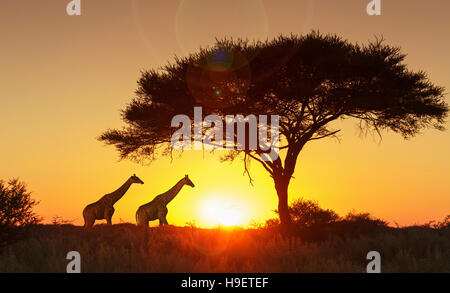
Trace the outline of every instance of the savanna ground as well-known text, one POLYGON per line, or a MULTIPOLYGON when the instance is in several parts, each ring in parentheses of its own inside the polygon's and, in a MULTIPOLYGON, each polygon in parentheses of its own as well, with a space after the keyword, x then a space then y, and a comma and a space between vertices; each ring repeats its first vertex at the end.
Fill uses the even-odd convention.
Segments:
POLYGON ((366 272, 367 263, 366 256, 369 251, 375 250, 381 253, 381 272, 450 272, 450 227, 448 219, 440 224, 398 228, 394 228, 368 221, 347 218, 321 227, 320 231, 312 226, 301 229, 298 235, 290 240, 282 237, 277 232, 276 227, 269 225, 262 227, 245 229, 237 228, 202 229, 194 227, 180 227, 170 226, 147 228, 138 227, 134 224, 96 225, 90 230, 68 224, 35 225, 30 229, 28 237, 10 245, 0 249, 0 272, 55 272, 64 273, 69 262, 66 258, 67 252, 75 250, 81 253, 81 272, 150 272, 340 272, 366 272))

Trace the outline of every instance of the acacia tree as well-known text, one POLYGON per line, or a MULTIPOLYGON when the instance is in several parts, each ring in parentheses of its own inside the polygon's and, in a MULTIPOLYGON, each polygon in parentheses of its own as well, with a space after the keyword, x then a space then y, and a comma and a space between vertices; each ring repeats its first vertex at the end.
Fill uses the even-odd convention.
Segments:
POLYGON ((302 36, 281 36, 271 41, 261 42, 251 42, 240 40, 218 40, 213 47, 200 50, 184 58, 175 57, 175 61, 158 70, 143 71, 139 81, 136 96, 122 112, 122 116, 127 126, 122 129, 111 129, 103 133, 99 139, 117 148, 122 158, 129 158, 137 160, 152 159, 161 147, 163 154, 169 154, 171 149, 171 137, 175 129, 171 127, 171 119, 179 113, 193 117, 193 107, 202 106, 204 115, 213 114, 223 117, 228 114, 279 115, 280 142, 280 157, 271 161, 261 160, 262 149, 251 150, 247 147, 233 151, 225 158, 233 159, 241 154, 248 174, 247 163, 251 160, 258 161, 273 178, 278 200, 278 210, 281 222, 286 228, 291 222, 288 207, 288 186, 293 175, 300 152, 308 142, 334 136, 340 130, 330 128, 330 123, 338 119, 354 118, 363 129, 374 131, 381 134, 383 130, 390 130, 408 138, 417 134, 424 128, 434 128, 442 130, 449 107, 444 100, 444 89, 431 83, 425 73, 410 71, 404 62, 405 56, 398 47, 391 46, 378 39, 365 45, 351 43, 335 35, 325 35, 315 32, 302 36))
POLYGON ((33 211, 33 208, 39 203, 31 198, 31 193, 27 189, 25 184, 17 179, 11 179, 6 183, 2 180, 0 180, 0 248, 4 246, 20 239, 31 225, 38 223, 40 219, 37 216, 33 211))

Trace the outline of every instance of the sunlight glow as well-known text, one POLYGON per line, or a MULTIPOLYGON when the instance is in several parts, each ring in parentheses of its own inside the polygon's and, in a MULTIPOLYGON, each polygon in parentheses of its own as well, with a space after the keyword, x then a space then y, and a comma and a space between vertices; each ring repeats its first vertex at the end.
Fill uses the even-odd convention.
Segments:
POLYGON ((242 211, 239 207, 225 200, 218 198, 212 198, 205 202, 202 206, 203 217, 208 224, 212 226, 216 225, 227 226, 233 226, 242 225, 243 215, 242 211))

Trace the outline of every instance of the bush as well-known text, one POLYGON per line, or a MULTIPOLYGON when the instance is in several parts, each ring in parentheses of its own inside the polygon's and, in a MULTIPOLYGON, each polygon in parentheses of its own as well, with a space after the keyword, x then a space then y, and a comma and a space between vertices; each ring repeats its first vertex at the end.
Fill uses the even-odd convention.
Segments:
MULTIPOLYGON (((372 217, 369 213, 357 213, 351 212, 342 218, 333 210, 321 208, 317 202, 309 200, 299 199, 290 204, 289 210, 293 223, 293 229, 292 234, 299 236, 304 241, 315 242, 324 241, 335 236, 345 238, 350 237, 354 237, 371 234, 381 231, 389 230, 386 222, 380 219, 372 217)), ((269 229, 276 230, 279 226, 279 219, 268 219, 266 223, 265 227, 269 229)))
POLYGON ((308 200, 298 199, 292 203, 289 207, 289 211, 291 216, 294 223, 308 227, 319 225, 324 225, 332 223, 336 221, 340 218, 338 214, 332 210, 328 209, 326 210, 319 207, 318 203, 314 201, 308 200))
POLYGON ((373 234, 380 231, 388 230, 387 222, 377 218, 375 218, 368 213, 357 213, 351 212, 345 216, 342 220, 338 221, 331 226, 331 230, 333 234, 343 237, 352 237, 364 235, 373 234))
POLYGON ((16 241, 22 238, 27 228, 31 225, 38 223, 39 221, 38 217, 34 214, 33 209, 37 202, 31 198, 31 193, 27 191, 26 184, 16 179, 10 179, 7 184, 2 180, 0 180, 0 247, 16 241))

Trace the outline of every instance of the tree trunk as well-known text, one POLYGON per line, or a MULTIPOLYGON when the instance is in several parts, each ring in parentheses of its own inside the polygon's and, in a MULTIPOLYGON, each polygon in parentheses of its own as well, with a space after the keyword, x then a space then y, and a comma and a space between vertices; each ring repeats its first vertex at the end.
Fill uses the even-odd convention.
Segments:
POLYGON ((286 231, 291 227, 292 221, 289 213, 288 206, 288 190, 289 182, 290 180, 283 177, 279 178, 274 178, 276 191, 277 191, 278 199, 278 209, 281 227, 286 231))

